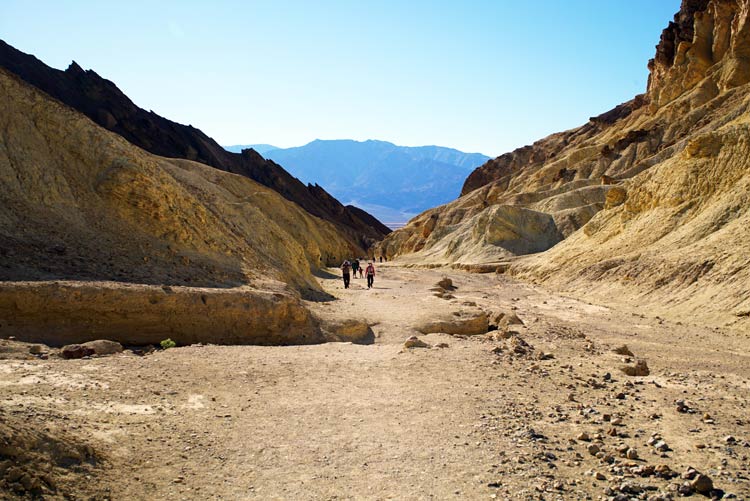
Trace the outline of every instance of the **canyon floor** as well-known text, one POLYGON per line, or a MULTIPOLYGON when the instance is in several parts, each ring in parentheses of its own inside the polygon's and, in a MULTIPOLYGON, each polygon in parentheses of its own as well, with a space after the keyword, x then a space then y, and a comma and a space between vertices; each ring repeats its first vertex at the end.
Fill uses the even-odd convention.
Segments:
POLYGON ((374 289, 368 290, 360 277, 346 290, 334 270, 320 281, 335 300, 308 304, 313 310, 341 318, 364 317, 373 325, 374 342, 365 346, 345 343, 284 347, 194 345, 139 356, 129 351, 108 357, 72 360, 26 356, 29 348, 13 340, 0 340, 0 449, 4 456, 22 458, 24 466, 1 465, 6 498, 21 497, 20 483, 43 492, 46 499, 549 499, 670 499, 685 482, 703 489, 707 480, 689 467, 712 479, 714 497, 750 499, 750 334, 690 324, 690 318, 677 324, 558 295, 501 275, 404 268, 390 263, 379 266, 374 289), (525 325, 511 325, 518 351, 496 349, 508 343, 495 331, 480 336, 419 335, 431 348, 403 348, 417 317, 464 308, 469 304, 515 312, 525 325), (612 352, 624 344, 651 369, 648 376, 630 377, 620 371, 628 356, 612 352), (445 275, 454 281, 453 299, 438 299, 429 289, 445 275))

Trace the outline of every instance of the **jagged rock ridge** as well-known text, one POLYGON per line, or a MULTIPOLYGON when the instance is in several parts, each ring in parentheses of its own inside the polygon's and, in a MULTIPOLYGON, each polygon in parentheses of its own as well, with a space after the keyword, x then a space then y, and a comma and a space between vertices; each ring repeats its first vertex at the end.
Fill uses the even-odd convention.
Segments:
POLYGON ((84 70, 74 61, 64 72, 51 68, 32 56, 19 51, 0 40, 0 65, 51 96, 83 113, 101 126, 119 134, 132 143, 156 155, 173 158, 182 158, 203 163, 225 171, 245 176, 273 189, 314 215, 335 223, 357 244, 365 247, 391 231, 371 216, 344 206, 317 185, 304 185, 276 163, 265 159, 253 150, 246 150, 239 154, 229 152, 198 129, 173 122, 154 113, 139 108, 110 81, 101 77, 92 70, 84 70))
POLYGON ((745 322, 750 300, 742 283, 749 283, 750 248, 747 236, 750 209, 746 188, 750 172, 746 148, 750 71, 750 30, 748 0, 686 1, 662 36, 652 61, 647 92, 573 130, 558 133, 490 161, 468 176, 459 200, 425 212, 381 242, 376 251, 408 261, 463 264, 512 260, 511 272, 593 294, 598 289, 600 298, 647 296, 652 303, 676 315, 699 312, 701 317, 732 324, 745 322), (489 228, 499 225, 514 228, 508 239, 549 243, 550 251, 520 260, 517 256, 540 249, 510 250, 499 241, 489 242, 483 237, 489 228), (495 211, 496 206, 516 207, 550 216, 564 241, 550 241, 539 226, 522 226, 510 211, 495 211), (501 220, 479 216, 494 210, 501 220), (471 249, 471 252, 449 252, 453 249, 471 249))

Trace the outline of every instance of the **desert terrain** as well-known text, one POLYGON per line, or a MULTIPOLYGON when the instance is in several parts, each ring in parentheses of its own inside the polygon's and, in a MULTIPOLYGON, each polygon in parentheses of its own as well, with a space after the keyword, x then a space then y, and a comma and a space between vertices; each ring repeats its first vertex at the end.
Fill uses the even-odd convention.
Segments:
POLYGON ((750 495, 750 335, 746 332, 645 316, 616 307, 591 304, 496 274, 472 274, 454 270, 409 268, 390 263, 379 266, 374 289, 368 290, 360 277, 346 291, 335 269, 319 280, 331 299, 305 303, 320 317, 366 320, 374 332, 371 344, 333 343, 302 346, 245 346, 191 345, 138 355, 129 350, 113 355, 64 361, 56 349, 9 340, 0 341, 4 360, 0 361, 0 441, 4 455, 21 454, 23 466, 6 469, 2 482, 4 498, 42 496, 46 499, 545 499, 669 499, 701 488, 706 496, 745 499, 750 495), (446 315, 465 320, 486 314, 497 329, 478 335, 425 334, 414 330, 446 315), (620 370, 644 359, 650 372, 647 376, 628 376, 620 370), (430 347, 405 348, 404 340, 415 335, 430 347), (443 290, 434 285, 447 276, 454 286, 443 290), (625 344, 633 355, 614 353, 625 344))
POLYGON ((229 153, 201 131, 139 108, 110 81, 73 63, 62 72, 0 41, 0 434, 0 498, 101 500, 372 499, 667 500, 688 496, 721 499, 750 499, 750 140, 750 0, 685 0, 660 36, 644 93, 567 131, 556 133, 486 162, 470 174, 457 200, 427 210, 394 232, 359 208, 342 205, 317 184, 304 184, 256 152, 229 153), (345 256, 384 255, 372 290, 359 277, 345 290, 337 266, 345 256))

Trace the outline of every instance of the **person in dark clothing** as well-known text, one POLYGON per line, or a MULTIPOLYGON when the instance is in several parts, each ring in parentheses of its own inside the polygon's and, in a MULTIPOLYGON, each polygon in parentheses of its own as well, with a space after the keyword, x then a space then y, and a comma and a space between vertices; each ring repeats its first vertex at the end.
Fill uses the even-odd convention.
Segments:
POLYGON ((341 266, 343 279, 344 283, 344 287, 348 290, 350 282, 350 277, 351 263, 347 260, 345 260, 342 264, 341 266))
POLYGON ((357 279, 357 274, 359 267, 360 269, 360 264, 359 260, 355 258, 356 259, 353 259, 351 263, 351 268, 355 279, 356 277, 357 279))
POLYGON ((384 262, 383 261, 383 257, 381 254, 380 259, 380 263, 384 262))
POLYGON ((367 279, 367 283, 368 289, 372 288, 374 280, 375 272, 374 266, 373 266, 372 262, 369 262, 367 267, 365 271, 365 274, 367 279))

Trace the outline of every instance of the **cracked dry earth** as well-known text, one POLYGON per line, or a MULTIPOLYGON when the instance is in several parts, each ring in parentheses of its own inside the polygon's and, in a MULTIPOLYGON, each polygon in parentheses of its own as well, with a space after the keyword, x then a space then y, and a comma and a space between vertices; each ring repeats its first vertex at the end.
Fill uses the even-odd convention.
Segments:
MULTIPOLYGON (((295 347, 193 346, 160 351, 143 357, 130 353, 80 360, 0 360, 0 433, 28 436, 27 466, 16 471, 41 484, 47 499, 431 499, 678 499, 682 488, 708 476, 713 488, 705 496, 750 499, 750 338, 748 334, 642 317, 556 295, 500 275, 408 269, 389 264, 379 267, 374 289, 368 291, 360 278, 346 291, 338 278, 321 279, 325 289, 339 299, 309 306, 330 315, 365 318, 373 324, 374 345, 340 343, 295 347), (525 324, 510 326, 528 346, 518 352, 498 349, 501 330, 466 338, 441 334, 419 335, 434 348, 403 349, 417 316, 460 309, 467 303, 515 312, 525 324), (619 371, 627 356, 612 352, 624 344, 650 367, 649 376, 631 377, 619 371), (435 297, 429 289, 445 275, 458 287, 449 300, 435 297)), ((7 461, 4 498, 21 497, 21 491, 10 491, 7 461)), ((9 458, 8 444, 0 452, 9 458)))

